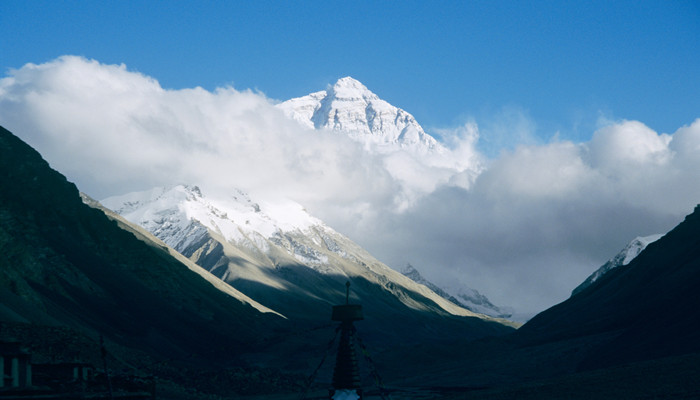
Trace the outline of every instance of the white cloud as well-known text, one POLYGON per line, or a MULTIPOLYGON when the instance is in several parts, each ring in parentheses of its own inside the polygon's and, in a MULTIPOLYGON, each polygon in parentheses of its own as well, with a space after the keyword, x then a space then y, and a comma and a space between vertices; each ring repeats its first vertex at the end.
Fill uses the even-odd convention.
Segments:
POLYGON ((612 122, 602 127, 586 142, 554 141, 542 144, 533 139, 534 123, 519 109, 504 110, 503 119, 480 130, 474 120, 456 129, 440 131, 449 150, 440 158, 420 159, 400 152, 373 156, 345 136, 306 129, 288 119, 263 94, 226 88, 210 92, 200 88, 167 91, 151 78, 119 66, 68 56, 40 65, 29 64, 0 80, 0 123, 37 149, 50 163, 91 196, 100 198, 172 183, 192 183, 223 188, 235 187, 293 198, 341 232, 345 232, 379 258, 397 269, 410 262, 435 281, 458 280, 484 293, 495 302, 525 311, 539 310, 565 298, 570 290, 635 236, 663 232, 679 222, 700 199, 700 119, 670 135, 659 134, 637 121, 612 122), (496 157, 489 160, 476 150, 486 135, 488 140, 496 157))
POLYGON ((274 191, 304 199, 309 198, 345 202, 355 201, 360 193, 372 193, 372 198, 392 197, 396 190, 394 182, 382 167, 382 161, 366 154, 352 141, 339 135, 331 136, 304 129, 291 122, 262 94, 225 88, 210 92, 203 89, 163 90, 154 79, 127 70, 124 66, 105 65, 78 57, 65 56, 44 65, 27 65, 1 81, 0 121, 42 153, 52 165, 75 181, 81 189, 94 196, 103 197, 164 184, 195 181, 220 186, 235 186, 254 191, 274 191))
POLYGON ((591 165, 612 176, 633 172, 650 167, 662 166, 670 161, 672 153, 668 147, 672 136, 664 134, 660 135, 638 121, 623 121, 623 122, 601 128, 594 135, 589 144, 591 165))
POLYGON ((483 152, 490 157, 497 157, 502 150, 512 150, 519 145, 533 145, 540 142, 535 133, 538 126, 526 110, 520 107, 512 105, 508 105, 502 107, 493 114, 484 119, 481 124, 480 128, 483 134, 477 147, 483 152))
POLYGON ((364 242, 369 249, 393 265, 411 264, 427 270, 425 275, 436 281, 458 280, 487 294, 493 301, 512 305, 521 310, 540 310, 566 298, 573 287, 635 237, 668 231, 700 201, 700 119, 671 135, 657 134, 640 122, 624 121, 600 128, 588 143, 554 142, 548 144, 521 146, 494 159, 470 188, 444 187, 433 192, 404 214, 377 225, 386 228, 364 242))

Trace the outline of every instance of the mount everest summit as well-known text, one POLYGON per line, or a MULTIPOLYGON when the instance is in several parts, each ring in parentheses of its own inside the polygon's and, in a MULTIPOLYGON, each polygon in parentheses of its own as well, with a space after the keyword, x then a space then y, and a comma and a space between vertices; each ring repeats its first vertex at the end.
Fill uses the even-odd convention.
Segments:
POLYGON ((350 77, 345 77, 340 79, 326 90, 313 93, 286 101, 277 106, 287 115, 310 129, 328 129, 348 134, 352 138, 374 148, 388 148, 397 146, 417 153, 441 152, 445 149, 431 136, 426 133, 411 114, 384 101, 358 81, 350 77))
POLYGON ((447 183, 468 188, 483 169, 481 157, 475 152, 472 146, 478 135, 471 136, 457 146, 457 152, 444 146, 426 132, 411 114, 384 101, 358 81, 350 77, 343 77, 325 90, 288 100, 277 105, 288 117, 296 121, 305 128, 342 134, 361 144, 366 152, 382 156, 387 171, 402 184, 404 190, 410 193, 425 193, 434 190, 438 185, 447 183))

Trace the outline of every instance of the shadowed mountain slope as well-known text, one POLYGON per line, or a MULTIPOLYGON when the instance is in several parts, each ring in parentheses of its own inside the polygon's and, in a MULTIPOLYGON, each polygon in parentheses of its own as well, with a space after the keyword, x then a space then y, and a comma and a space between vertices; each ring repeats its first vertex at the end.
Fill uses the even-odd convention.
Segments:
POLYGON ((266 333, 278 328, 282 318, 270 313, 262 313, 243 301, 216 288, 212 283, 171 256, 166 248, 147 244, 121 228, 102 212, 83 204, 76 187, 48 165, 39 154, 4 128, 0 128, 0 297, 0 320, 5 322, 28 323, 69 327, 93 338, 101 334, 116 345, 139 350, 154 356, 183 360, 190 364, 230 363, 237 356, 254 348, 266 333))
POLYGON ((523 326, 516 336, 523 341, 537 343, 565 340, 603 334, 611 335, 612 339, 592 349, 579 366, 582 370, 633 361, 639 361, 700 351, 700 277, 700 205, 682 223, 657 241, 651 244, 626 266, 621 266, 609 272, 589 287, 562 303, 540 314, 523 326))
POLYGON ((406 390, 407 396, 470 399, 533 399, 698 398, 700 377, 700 292, 697 288, 700 284, 700 205, 681 224, 655 242, 650 244, 629 264, 612 269, 579 293, 562 303, 539 314, 511 335, 474 341, 465 341, 444 345, 427 343, 407 351, 384 354, 389 364, 396 358, 404 361, 407 369, 395 368, 387 380, 397 387, 417 386, 415 390, 406 390), (411 365, 421 365, 422 369, 414 374, 407 370, 411 365))

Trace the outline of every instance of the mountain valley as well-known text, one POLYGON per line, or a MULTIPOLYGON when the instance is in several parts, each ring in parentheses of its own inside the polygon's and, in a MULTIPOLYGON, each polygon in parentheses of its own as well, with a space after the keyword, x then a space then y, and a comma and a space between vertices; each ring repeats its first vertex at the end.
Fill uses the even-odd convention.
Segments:
MULTIPOLYGON (((332 334, 331 305, 343 303, 346 280, 352 281, 352 298, 366 306, 365 321, 359 326, 367 343, 380 352, 430 340, 444 343, 459 337, 472 338, 506 334, 514 329, 511 323, 472 313, 448 302, 378 262, 370 265, 349 256, 352 262, 342 261, 337 247, 325 245, 327 255, 333 255, 348 271, 320 272, 301 263, 290 252, 268 244, 285 257, 278 256, 275 263, 257 253, 248 253, 222 239, 221 255, 235 250, 240 257, 229 259, 226 265, 256 268, 257 273, 270 275, 287 287, 273 288, 243 279, 240 283, 246 294, 226 284, 181 255, 143 229, 132 224, 77 191, 76 187, 48 166, 35 151, 2 128, 0 165, 4 175, 2 191, 2 277, 0 281, 2 340, 21 340, 40 360, 66 356, 54 349, 62 347, 69 337, 82 348, 99 351, 97 340, 103 336, 116 361, 144 374, 156 374, 169 385, 182 386, 182 372, 215 368, 235 372, 238 379, 251 380, 250 374, 258 375, 257 391, 299 390, 302 378, 323 355, 324 344, 332 334), (261 368, 274 368, 277 373, 260 375, 261 368), (61 329, 61 335, 47 333, 61 329)), ((344 243, 367 262, 372 259, 330 229, 324 233, 344 243)), ((176 187, 196 197, 202 193, 193 187, 176 187)), ((199 226, 207 232, 206 242, 222 237, 199 226)), ((193 385, 217 385, 207 379, 193 385)), ((99 359, 94 353, 83 360, 99 359)))
MULTIPOLYGON (((355 323, 366 398, 423 399, 442 398, 598 399, 627 398, 697 398, 700 394, 700 291, 700 205, 669 233, 638 238, 574 290, 570 298, 542 312, 522 325, 508 320, 512 310, 496 305, 476 290, 465 287, 442 288, 428 281, 410 264, 401 273, 384 264, 352 240, 331 228, 294 200, 262 196, 237 188, 234 181, 216 188, 197 182, 165 186, 94 200, 49 166, 39 153, 8 130, 0 127, 0 343, 20 342, 35 362, 87 363, 103 373, 122 371, 151 381, 161 399, 299 398, 300 392, 310 388, 308 398, 327 398, 339 325, 330 319, 334 305, 362 306, 363 318, 355 323)), ((348 77, 321 91, 276 105, 289 117, 321 134, 346 134, 371 153, 424 155, 432 166, 451 162, 442 145, 424 131, 411 115, 378 98, 361 83, 348 77)))
POLYGON ((163 188, 106 199, 100 202, 132 222, 141 226, 185 256, 242 292, 294 321, 306 321, 311 324, 327 323, 329 306, 341 303, 345 293, 345 281, 351 282, 351 300, 363 303, 366 320, 373 321, 363 332, 377 342, 398 341, 407 344, 433 339, 435 331, 441 331, 450 338, 458 320, 463 321, 458 337, 477 337, 507 332, 515 324, 470 311, 442 298, 426 287, 416 283, 381 263, 351 241, 307 213, 300 205, 288 201, 273 203, 251 200, 250 196, 238 190, 219 198, 211 197, 201 187, 180 185, 172 188, 163 188), (426 329, 415 327, 422 314, 431 319, 431 324, 420 324, 426 329), (379 321, 391 321, 392 329, 386 329, 379 321), (441 321, 447 324, 443 330, 441 321))

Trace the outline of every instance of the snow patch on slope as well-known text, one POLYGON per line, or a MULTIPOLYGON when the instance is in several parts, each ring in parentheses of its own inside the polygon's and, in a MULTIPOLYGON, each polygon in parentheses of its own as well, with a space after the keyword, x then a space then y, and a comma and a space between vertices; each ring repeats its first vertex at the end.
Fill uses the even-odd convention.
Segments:
POLYGON ((400 272, 415 282, 424 285, 443 298, 459 306, 470 310, 476 313, 487 315, 498 318, 511 318, 512 313, 495 306, 488 298, 480 293, 476 290, 468 287, 441 287, 423 277, 416 268, 409 264, 400 272))
POLYGON ((289 235, 290 232, 309 233, 312 227, 322 225, 321 221, 311 216, 297 203, 291 201, 253 202, 247 194, 240 190, 233 190, 231 194, 217 197, 204 196, 198 186, 179 185, 171 188, 159 187, 151 190, 112 197, 103 200, 102 204, 149 231, 179 252, 206 238, 209 230, 221 236, 228 242, 256 250, 264 254, 269 252, 269 241, 284 247, 301 262, 310 263, 326 263, 326 259, 292 240, 289 235))
POLYGON ((89 206, 95 208, 102 210, 109 218, 116 221, 121 228, 131 232, 139 239, 151 245, 162 247, 171 255, 191 270, 199 275, 211 284, 212 286, 244 303, 248 304, 262 313, 274 313, 285 319, 285 316, 257 302, 241 292, 237 290, 179 253, 144 228, 128 220, 117 213, 110 210, 100 203, 81 192, 80 195, 83 202, 89 206))
POLYGON ((599 279, 605 274, 616 267, 627 265, 635 258, 650 244, 661 238, 664 234, 655 234, 648 236, 635 238, 617 254, 592 274, 582 283, 572 291, 572 296, 580 292, 592 284, 599 279))

